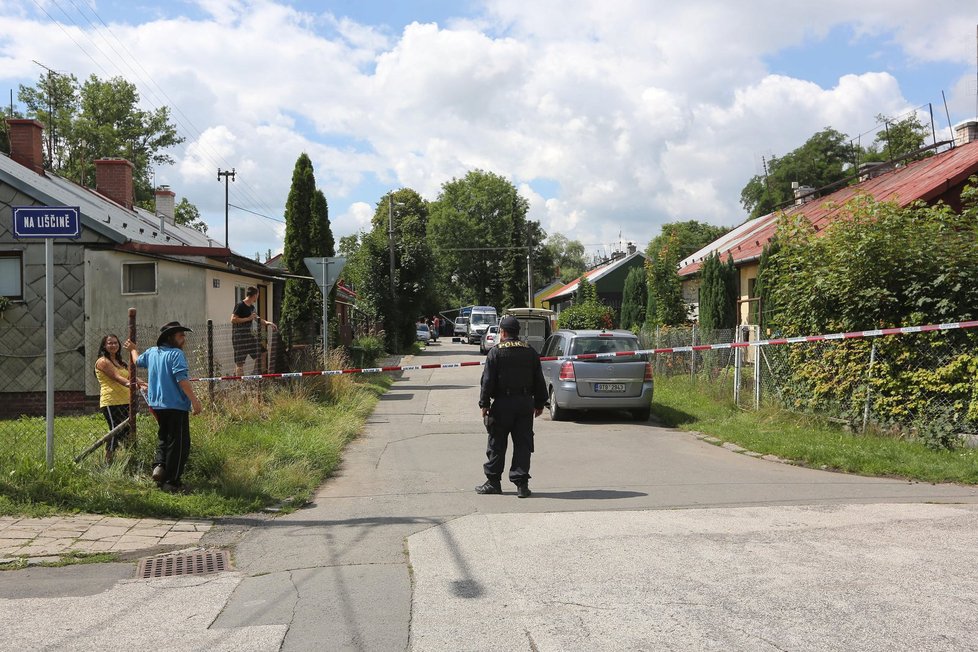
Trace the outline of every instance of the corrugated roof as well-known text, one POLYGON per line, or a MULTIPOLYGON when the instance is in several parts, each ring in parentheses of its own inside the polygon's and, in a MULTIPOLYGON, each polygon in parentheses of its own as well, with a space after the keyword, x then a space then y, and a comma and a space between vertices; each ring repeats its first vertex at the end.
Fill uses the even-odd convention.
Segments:
POLYGON ((572 282, 558 288, 542 299, 540 301, 551 301, 556 298, 575 293, 579 285, 580 279, 586 277, 591 284, 637 257, 648 258, 645 254, 638 251, 618 260, 600 266, 590 270, 580 277, 572 282))
POLYGON ((558 279, 551 282, 542 288, 534 292, 534 298, 550 293, 554 289, 558 287, 562 287, 564 284, 558 279))
POLYGON ((206 247, 221 247, 222 245, 199 231, 186 226, 168 223, 161 228, 161 219, 151 212, 138 208, 131 210, 94 191, 63 178, 49 171, 42 176, 4 155, 0 155, 0 179, 33 197, 50 205, 78 206, 82 214, 83 225, 105 235, 118 242, 129 241, 148 244, 206 247))
MULTIPOLYGON (((860 195, 868 195, 879 201, 892 201, 904 207, 918 200, 932 201, 978 172, 978 140, 896 169, 814 200, 800 206, 794 206, 782 212, 789 215, 803 215, 819 233, 843 214, 842 209, 848 201, 860 195)), ((747 222, 680 262, 679 276, 687 276, 697 272, 707 256, 716 251, 725 260, 730 253, 736 263, 745 263, 758 259, 767 243, 774 237, 780 211, 747 222)))

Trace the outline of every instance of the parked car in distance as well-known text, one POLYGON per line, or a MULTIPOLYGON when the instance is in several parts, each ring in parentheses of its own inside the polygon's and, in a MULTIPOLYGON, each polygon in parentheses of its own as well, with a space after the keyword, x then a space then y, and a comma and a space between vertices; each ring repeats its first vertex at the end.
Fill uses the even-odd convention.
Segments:
POLYGON ((485 354, 499 342, 499 329, 498 325, 493 325, 488 328, 482 338, 480 345, 480 353, 485 354))
POLYGON ((464 341, 467 337, 468 318, 464 317, 458 317, 454 323, 453 338, 462 338, 464 341))
POLYGON ((539 353, 543 350, 546 340, 551 336, 553 329, 553 323, 556 313, 550 310, 534 308, 511 308, 504 311, 504 316, 515 316, 520 323, 520 339, 528 343, 539 353))
MULTIPOLYGON (((549 394, 551 420, 557 421, 566 420, 574 410, 628 410, 636 421, 646 421, 650 418, 653 389, 653 369, 646 355, 630 355, 584 360, 557 360, 541 362, 549 394)), ((541 357, 564 357, 578 355, 635 351, 642 348, 638 339, 632 332, 619 330, 558 330, 548 339, 541 357)))
POLYGON ((428 343, 431 339, 431 335, 430 330, 427 324, 421 323, 416 324, 417 340, 421 342, 428 343))

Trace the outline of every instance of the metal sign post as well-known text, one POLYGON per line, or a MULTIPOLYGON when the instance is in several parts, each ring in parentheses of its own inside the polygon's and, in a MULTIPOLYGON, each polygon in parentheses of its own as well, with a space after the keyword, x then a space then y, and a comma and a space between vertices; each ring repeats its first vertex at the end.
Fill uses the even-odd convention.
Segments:
POLYGON ((346 263, 346 257, 325 257, 317 258, 311 257, 303 259, 305 265, 320 287, 323 297, 323 312, 322 316, 323 326, 323 337, 324 349, 323 354, 324 370, 327 364, 328 346, 328 295, 339 278, 346 263))
POLYGON ((54 375, 54 301, 53 238, 79 238, 81 229, 79 207, 32 207, 12 207, 13 217, 13 233, 16 238, 40 238, 45 240, 45 348, 46 432, 46 463, 49 470, 54 469, 54 394, 55 390, 54 375))

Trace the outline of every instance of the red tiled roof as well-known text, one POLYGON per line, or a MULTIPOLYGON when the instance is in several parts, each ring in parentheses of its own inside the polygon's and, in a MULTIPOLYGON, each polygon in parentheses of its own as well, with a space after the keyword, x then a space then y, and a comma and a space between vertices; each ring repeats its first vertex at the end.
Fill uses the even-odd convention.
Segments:
MULTIPOLYGON (((802 205, 789 208, 783 212, 789 215, 804 215, 819 233, 839 217, 845 204, 858 195, 869 195, 877 201, 890 201, 905 206, 919 200, 927 202, 935 200, 965 181, 972 175, 978 173, 978 140, 916 162, 840 190, 802 205)), ((724 260, 730 254, 736 264, 756 260, 775 234, 779 211, 747 222, 680 263, 679 276, 687 276, 698 271, 706 257, 716 251, 724 260)))

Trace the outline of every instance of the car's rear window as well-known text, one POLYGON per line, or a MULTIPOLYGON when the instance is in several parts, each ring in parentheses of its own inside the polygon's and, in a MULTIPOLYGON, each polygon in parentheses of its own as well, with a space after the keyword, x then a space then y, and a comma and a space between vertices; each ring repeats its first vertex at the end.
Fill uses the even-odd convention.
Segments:
POLYGON ((606 353, 629 351, 633 351, 641 348, 637 339, 628 337, 606 336, 587 336, 585 337, 577 337, 572 340, 570 355, 606 353))
POLYGON ((545 320, 531 318, 527 319, 520 318, 519 320, 521 327, 521 336, 542 338, 546 337, 546 324, 545 320))

